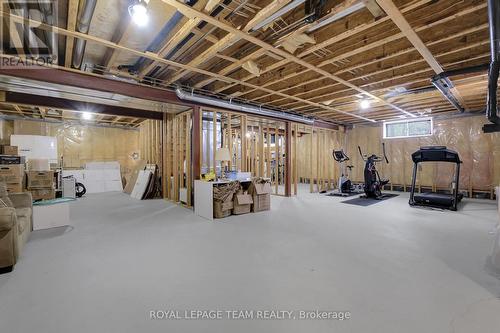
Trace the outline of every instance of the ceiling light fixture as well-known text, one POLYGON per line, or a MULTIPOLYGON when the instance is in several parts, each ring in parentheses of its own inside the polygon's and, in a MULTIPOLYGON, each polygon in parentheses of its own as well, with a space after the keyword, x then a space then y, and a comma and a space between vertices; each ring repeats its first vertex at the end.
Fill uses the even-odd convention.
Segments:
POLYGON ((85 120, 92 120, 93 118, 93 114, 89 112, 83 112, 82 115, 82 119, 85 120))
POLYGON ((149 19, 147 7, 147 2, 144 0, 134 0, 130 6, 128 8, 129 15, 130 15, 134 23, 139 26, 144 26, 148 23, 149 19))
POLYGON ((360 101, 360 105, 361 109, 367 109, 369 108, 371 103, 370 102, 369 100, 364 99, 360 101))

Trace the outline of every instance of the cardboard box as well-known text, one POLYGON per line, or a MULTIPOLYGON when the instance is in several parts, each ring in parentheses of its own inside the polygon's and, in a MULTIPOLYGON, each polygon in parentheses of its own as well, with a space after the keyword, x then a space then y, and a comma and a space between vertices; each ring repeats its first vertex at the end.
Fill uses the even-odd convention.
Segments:
POLYGON ((255 212, 266 211, 271 209, 270 204, 271 184, 268 182, 263 183, 253 181, 249 189, 249 192, 252 196, 253 200, 252 211, 255 212))
POLYGON ((10 184, 24 184, 23 177, 21 177, 10 175, 0 175, 0 181, 9 185, 10 184))
POLYGON ((23 162, 24 158, 25 157, 18 156, 4 155, 0 155, 0 165, 24 164, 23 162))
POLYGON ((50 171, 50 163, 48 159, 29 159, 27 163, 27 171, 50 171))
POLYGON ((240 191, 239 193, 235 194, 234 199, 233 215, 240 215, 250 213, 253 202, 252 196, 247 193, 240 191))
POLYGON ((53 188, 54 184, 54 171, 27 171, 27 189, 49 189, 53 188))
POLYGON ((21 183, 18 183, 14 184, 6 184, 7 190, 7 191, 9 194, 14 193, 22 193, 23 191, 23 184, 21 183))
POLYGON ((2 154, 7 155, 12 155, 17 156, 18 154, 18 147, 16 146, 3 146, 2 149, 2 154))
POLYGON ((230 199, 224 202, 220 201, 214 201, 214 210, 213 208, 214 214, 214 218, 224 218, 229 216, 232 215, 232 210, 234 205, 233 200, 230 199))
POLYGON ((0 181, 9 184, 14 184, 21 183, 23 182, 24 170, 24 166, 22 165, 17 164, 13 164, 11 165, 0 165, 0 181))
POLYGON ((34 201, 41 200, 50 200, 55 199, 55 190, 53 189, 30 189, 29 192, 31 192, 32 196, 34 201))

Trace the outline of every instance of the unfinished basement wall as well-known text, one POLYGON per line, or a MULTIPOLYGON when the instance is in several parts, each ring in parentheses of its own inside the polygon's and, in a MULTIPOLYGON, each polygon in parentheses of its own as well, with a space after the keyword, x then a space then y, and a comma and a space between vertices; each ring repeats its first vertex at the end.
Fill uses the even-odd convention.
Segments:
POLYGON ((9 145, 10 143, 10 137, 14 132, 14 125, 13 121, 6 120, 4 119, 0 119, 0 145, 9 145))
MULTIPOLYGON (((484 134, 481 127, 487 122, 483 116, 477 116, 443 120, 434 120, 434 132, 432 136, 417 138, 393 139, 383 139, 383 130, 381 126, 375 127, 357 127, 347 132, 347 152, 351 158, 351 162, 355 166, 351 179, 362 182, 364 164, 360 157, 357 148, 359 144, 365 154, 382 154, 382 141, 385 142, 389 164, 379 163, 378 168, 382 177, 389 178, 392 186, 408 190, 411 184, 413 165, 410 155, 422 146, 441 145, 457 151, 464 162, 461 167, 460 189, 472 193, 491 193, 496 185, 500 184, 500 133, 492 134, 484 134)), ((417 186, 432 188, 432 190, 445 190, 450 188, 453 171, 453 166, 442 163, 425 163, 419 171, 417 186)))
POLYGON ((150 164, 155 164, 161 167, 162 161, 162 121, 158 120, 146 120, 141 123, 139 128, 139 132, 140 158, 150 164))
POLYGON ((339 150, 344 147, 345 136, 343 129, 335 130, 325 129, 302 125, 298 125, 298 140, 296 156, 297 162, 298 176, 300 183, 308 183, 310 192, 316 192, 333 189, 336 185, 340 172, 340 165, 333 158, 332 154, 334 149, 339 150))
POLYGON ((8 125, 1 125, 2 130, 9 134, 56 136, 58 141, 58 154, 64 158, 64 168, 83 168, 86 162, 97 161, 101 162, 112 161, 118 161, 121 166, 122 177, 127 180, 137 161, 134 157, 134 154, 140 154, 139 143, 139 131, 132 129, 125 129, 65 123, 53 123, 19 120, 10 121, 14 130, 10 133, 8 125))
POLYGON ((182 203, 188 206, 192 206, 192 186, 193 182, 191 156, 192 143, 191 139, 192 111, 190 110, 178 114, 164 113, 164 120, 147 120, 141 123, 139 130, 139 145, 141 153, 140 158, 150 164, 156 164, 158 167, 158 173, 161 177, 162 183, 162 192, 164 198, 178 203, 182 203))

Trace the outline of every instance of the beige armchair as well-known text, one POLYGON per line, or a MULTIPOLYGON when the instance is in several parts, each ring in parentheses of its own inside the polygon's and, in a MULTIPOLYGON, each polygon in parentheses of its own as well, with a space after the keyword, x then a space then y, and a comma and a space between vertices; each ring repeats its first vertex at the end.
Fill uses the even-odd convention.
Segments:
POLYGON ((16 263, 24 246, 26 243, 32 230, 32 197, 30 193, 7 194, 5 183, 0 183, 0 274, 12 271, 13 267, 16 263))

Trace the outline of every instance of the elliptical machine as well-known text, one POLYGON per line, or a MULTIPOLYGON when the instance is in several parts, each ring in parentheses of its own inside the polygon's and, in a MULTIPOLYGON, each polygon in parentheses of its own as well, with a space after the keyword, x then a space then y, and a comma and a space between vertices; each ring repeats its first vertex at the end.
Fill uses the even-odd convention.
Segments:
POLYGON ((364 174, 365 183, 364 190, 367 198, 378 199, 382 199, 384 196, 382 192, 383 186, 389 183, 389 179, 381 179, 379 174, 376 168, 376 163, 384 161, 389 165, 389 161, 386 155, 385 149, 385 145, 386 144, 382 143, 383 153, 383 158, 373 154, 369 156, 363 154, 360 145, 358 148, 361 157, 365 163, 364 174))
POLYGON ((342 167, 341 171, 342 173, 338 181, 338 190, 330 195, 337 196, 344 196, 344 197, 356 194, 362 193, 364 191, 361 189, 362 185, 357 184, 353 184, 349 178, 349 175, 354 167, 353 165, 345 165, 345 162, 349 161, 350 159, 343 150, 338 151, 334 150, 333 153, 333 157, 335 161, 340 163, 342 167), (346 168, 348 171, 347 173, 346 168))

